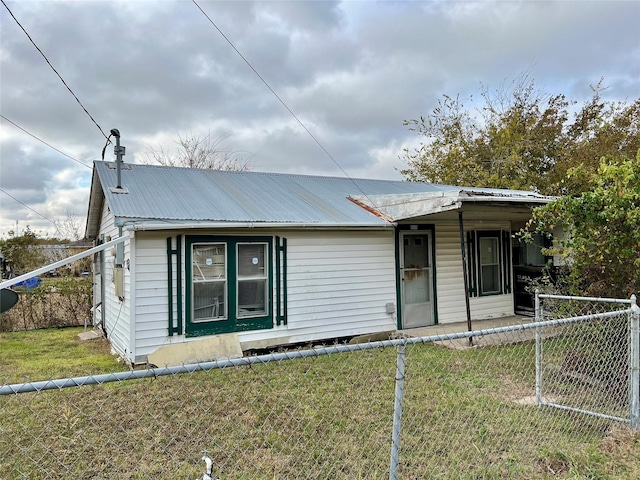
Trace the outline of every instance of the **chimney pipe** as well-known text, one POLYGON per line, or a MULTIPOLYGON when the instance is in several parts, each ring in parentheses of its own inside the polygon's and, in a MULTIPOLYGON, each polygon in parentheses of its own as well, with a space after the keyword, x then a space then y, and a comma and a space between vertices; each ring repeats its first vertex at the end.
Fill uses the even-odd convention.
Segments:
POLYGON ((125 154, 125 147, 120 145, 120 131, 114 128, 110 132, 116 139, 116 145, 114 148, 114 153, 116 156, 116 160, 117 182, 116 189, 120 190, 122 189, 121 180, 121 170, 122 158, 125 154))

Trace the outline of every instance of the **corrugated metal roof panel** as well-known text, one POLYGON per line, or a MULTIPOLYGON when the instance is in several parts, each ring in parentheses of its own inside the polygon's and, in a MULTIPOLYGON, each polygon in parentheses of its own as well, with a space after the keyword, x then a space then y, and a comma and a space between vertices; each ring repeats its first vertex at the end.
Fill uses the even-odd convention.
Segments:
POLYGON ((349 197, 355 202, 366 208, 375 210, 378 215, 392 222, 458 209, 466 202, 475 202, 482 201, 493 204, 504 202, 512 204, 538 204, 547 202, 553 198, 545 196, 533 192, 491 189, 470 189, 458 187, 444 187, 450 189, 445 191, 395 194, 371 195, 367 197, 360 195, 356 195, 349 197))
POLYGON ((522 191, 464 187, 395 181, 312 176, 270 173, 205 170, 132 164, 126 164, 121 172, 121 183, 128 193, 113 193, 110 188, 116 186, 117 175, 114 162, 95 162, 96 171, 109 206, 116 218, 140 221, 195 222, 277 223, 313 225, 375 226, 386 225, 390 221, 405 219, 459 207, 459 202, 479 200, 515 202, 530 199, 540 202, 547 198, 533 192, 522 191))
POLYGON ((250 172, 221 171, 129 164, 121 172, 121 183, 128 193, 123 194, 113 193, 110 188, 116 186, 116 172, 113 162, 95 162, 96 169, 109 206, 116 217, 125 218, 183 221, 258 222, 276 222, 298 224, 311 224, 378 225, 387 223, 346 198, 352 195, 397 194, 417 192, 435 192, 452 188, 429 184, 394 181, 356 179, 250 172))

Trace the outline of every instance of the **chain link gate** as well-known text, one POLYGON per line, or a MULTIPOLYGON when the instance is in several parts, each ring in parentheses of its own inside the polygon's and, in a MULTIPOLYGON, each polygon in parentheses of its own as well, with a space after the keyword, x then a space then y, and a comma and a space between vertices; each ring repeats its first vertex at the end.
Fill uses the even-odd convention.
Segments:
POLYGON ((549 328, 536 328, 536 400, 537 404, 628 423, 635 429, 638 425, 638 397, 640 393, 640 383, 638 379, 640 343, 638 306, 634 295, 631 300, 547 295, 536 293, 536 321, 546 323, 549 328), (630 304, 632 308, 623 308, 630 304))

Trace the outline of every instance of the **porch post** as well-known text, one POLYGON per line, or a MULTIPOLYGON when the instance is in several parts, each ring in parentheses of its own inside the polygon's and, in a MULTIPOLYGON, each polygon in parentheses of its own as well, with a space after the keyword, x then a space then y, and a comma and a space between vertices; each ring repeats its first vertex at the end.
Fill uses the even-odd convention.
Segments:
MULTIPOLYGON (((470 311, 469 290, 468 283, 467 264, 465 243, 464 239, 464 235, 463 214, 461 210, 458 211, 459 227, 460 241, 462 261, 462 265, 464 285, 465 300, 467 323, 468 331, 472 331, 471 315, 470 311)), ((472 337, 469 337, 469 344, 472 345, 473 341, 472 337)))

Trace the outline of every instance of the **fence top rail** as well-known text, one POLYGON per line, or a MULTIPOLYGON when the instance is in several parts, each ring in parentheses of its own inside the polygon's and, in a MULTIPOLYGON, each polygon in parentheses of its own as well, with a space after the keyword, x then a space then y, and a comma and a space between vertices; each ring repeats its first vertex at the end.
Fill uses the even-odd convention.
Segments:
POLYGON ((538 294, 539 298, 556 299, 566 300, 587 301, 608 303, 631 304, 631 299, 620 299, 597 297, 591 297, 571 296, 548 294, 538 294))
POLYGON ((85 386, 163 376, 226 368, 320 356, 324 355, 368 350, 405 345, 470 338, 481 336, 533 329, 591 320, 608 318, 631 313, 632 309, 627 309, 560 319, 547 320, 486 329, 418 337, 405 337, 359 344, 340 344, 310 349, 289 351, 206 362, 167 367, 92 375, 68 378, 0 385, 0 396, 49 390, 59 390, 64 388, 85 386))

